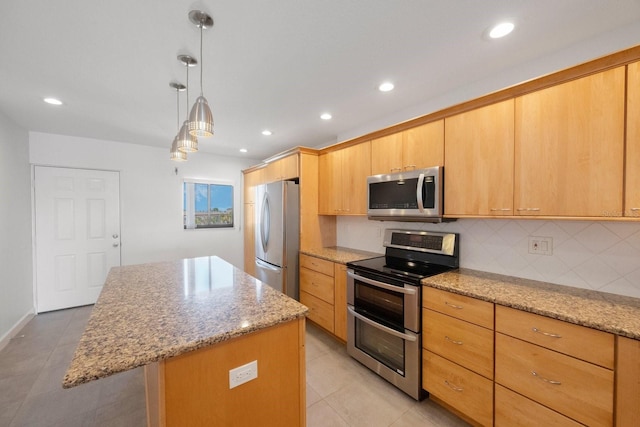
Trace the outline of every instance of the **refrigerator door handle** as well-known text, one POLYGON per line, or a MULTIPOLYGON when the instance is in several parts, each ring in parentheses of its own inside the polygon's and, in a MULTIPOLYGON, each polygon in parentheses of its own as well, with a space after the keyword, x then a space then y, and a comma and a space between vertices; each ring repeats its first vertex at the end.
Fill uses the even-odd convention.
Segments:
POLYGON ((264 252, 267 252, 267 246, 269 242, 270 224, 270 210, 268 193, 265 192, 262 203, 261 216, 260 233, 262 248, 264 252))
POLYGON ((282 270, 280 269, 275 267, 256 258, 255 263, 258 267, 270 270, 277 272, 279 272, 282 270))

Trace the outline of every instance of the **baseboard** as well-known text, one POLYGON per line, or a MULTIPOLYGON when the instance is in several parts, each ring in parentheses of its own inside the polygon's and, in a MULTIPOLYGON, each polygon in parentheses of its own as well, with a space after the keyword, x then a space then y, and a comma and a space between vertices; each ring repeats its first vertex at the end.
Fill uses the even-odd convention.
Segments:
POLYGON ((35 316, 35 311, 36 310, 32 309, 23 316, 23 317, 10 328, 8 332, 3 335, 0 339, 0 351, 8 344, 13 337, 18 334, 21 329, 35 316))

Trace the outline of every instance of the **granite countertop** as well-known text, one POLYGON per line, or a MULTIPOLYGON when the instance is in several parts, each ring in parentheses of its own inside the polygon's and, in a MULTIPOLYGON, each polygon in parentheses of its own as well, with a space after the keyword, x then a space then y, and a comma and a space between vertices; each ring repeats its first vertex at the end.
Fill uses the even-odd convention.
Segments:
POLYGON ((306 316, 308 308, 249 275, 218 257, 213 256, 168 262, 116 267, 111 269, 99 298, 94 307, 87 325, 63 381, 63 387, 67 388, 172 357, 265 328, 306 316))
POLYGON ((460 269, 423 279, 422 284, 428 286, 468 296, 506 306, 546 316, 634 339, 640 340, 640 299, 636 298, 560 285, 466 269, 460 269))
POLYGON ((315 248, 308 250, 300 250, 301 253, 323 259, 337 263, 344 264, 350 262, 382 256, 385 254, 383 254, 336 246, 332 247, 315 248))

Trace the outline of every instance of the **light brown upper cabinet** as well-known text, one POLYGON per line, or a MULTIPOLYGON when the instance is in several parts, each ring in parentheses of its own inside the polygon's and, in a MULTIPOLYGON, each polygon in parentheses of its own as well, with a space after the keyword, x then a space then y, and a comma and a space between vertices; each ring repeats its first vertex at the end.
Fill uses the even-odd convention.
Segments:
POLYGON ((640 217, 640 62, 636 62, 628 65, 627 90, 627 121, 626 163, 625 208, 625 216, 632 217, 640 217))
POLYGON ((293 154, 269 163, 265 169, 264 183, 272 182, 285 180, 298 177, 299 172, 298 163, 299 154, 293 154))
POLYGON ((256 169, 249 172, 244 172, 244 203, 255 203, 255 187, 260 184, 261 184, 263 180, 264 168, 256 169))
POLYGON ((371 141, 371 175, 379 174, 394 173, 428 167, 443 165, 444 157, 444 119, 433 122, 380 138, 375 139, 371 141))
POLYGON ((515 115, 515 175, 514 206, 516 215, 538 215, 592 217, 622 216, 623 188, 625 84, 625 67, 613 69, 538 91, 516 98, 515 115))
POLYGON ((319 158, 319 172, 318 176, 319 198, 318 202, 320 215, 362 215, 367 213, 367 190, 366 179, 371 173, 371 142, 367 141, 350 147, 322 154, 319 158))
POLYGON ((513 215, 513 163, 514 141, 514 100, 508 100, 445 118, 445 195, 444 199, 445 215, 457 216, 472 215, 488 216, 493 215, 513 215))

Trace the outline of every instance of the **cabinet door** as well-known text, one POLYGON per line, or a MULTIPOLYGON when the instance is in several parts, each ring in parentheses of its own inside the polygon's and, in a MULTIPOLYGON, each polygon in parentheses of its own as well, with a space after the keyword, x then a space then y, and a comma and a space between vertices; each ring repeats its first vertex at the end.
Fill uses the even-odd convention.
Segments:
POLYGON ((399 132, 394 134, 372 140, 371 143, 371 175, 397 173, 403 170, 402 148, 403 142, 403 134, 399 132))
POLYGON ((437 121, 413 128, 403 132, 403 151, 402 155, 403 161, 403 170, 411 170, 435 166, 440 166, 444 165, 444 120, 437 121))
POLYGON ((516 215, 594 216, 622 216, 624 143, 624 103, 625 71, 624 66, 535 92, 516 98, 515 186, 514 203, 516 215))
POLYGON ((371 175, 371 143, 368 141, 340 150, 342 153, 341 165, 342 171, 342 181, 337 183, 337 192, 341 193, 342 209, 338 214, 345 215, 359 215, 366 214, 367 210, 367 187, 366 178, 371 175))
POLYGON ((243 218, 244 222, 244 268, 245 272, 253 276, 256 274, 255 269, 255 205, 252 203, 245 203, 244 206, 243 218))
POLYGON ((341 151, 334 151, 320 155, 318 161, 318 193, 319 191, 318 208, 319 214, 324 215, 336 215, 341 207, 341 203, 342 193, 340 189, 340 183, 342 179, 341 162, 341 151))
POLYGON ((262 179, 264 168, 259 169, 244 173, 244 183, 243 181, 244 189, 244 203, 255 203, 255 186, 262 183, 262 179))
POLYGON ((636 62, 628 66, 627 97, 627 121, 626 164, 625 171, 626 173, 625 216, 640 217, 640 179, 640 62, 636 62))
POLYGON ((629 426, 640 426, 640 341, 619 336, 617 337, 616 386, 616 426, 620 427, 629 426))
POLYGON ((299 170, 298 166, 299 154, 294 154, 286 157, 277 161, 280 165, 281 180, 285 180, 299 177, 299 170))
POLYGON ((513 215, 513 201, 514 100, 505 101, 456 115, 445 119, 445 215, 513 215))
POLYGON ((346 341, 347 337, 347 291, 346 287, 347 279, 346 265, 335 263, 334 281, 335 285, 334 309, 335 313, 334 334, 343 341, 346 341))

